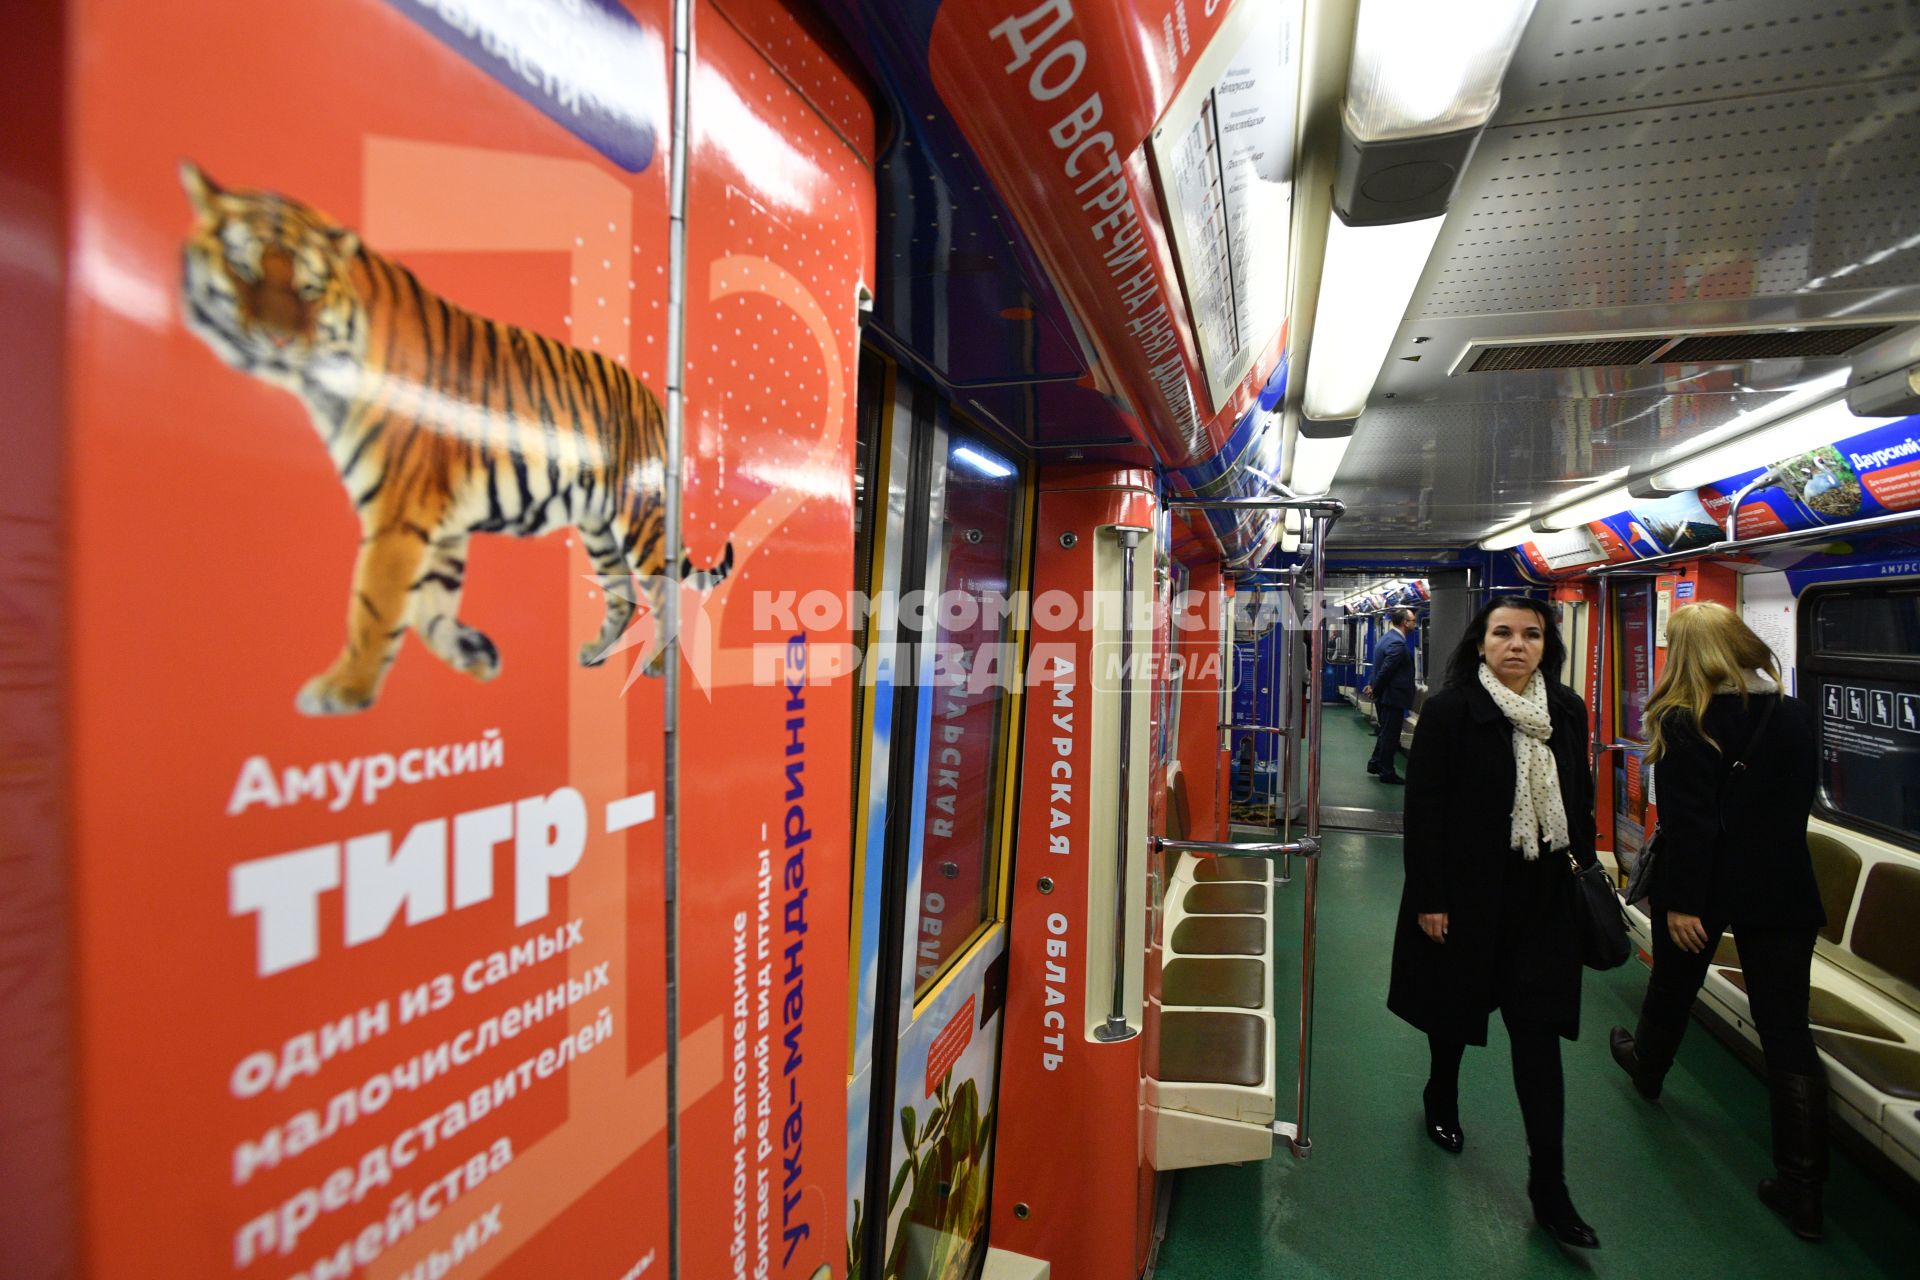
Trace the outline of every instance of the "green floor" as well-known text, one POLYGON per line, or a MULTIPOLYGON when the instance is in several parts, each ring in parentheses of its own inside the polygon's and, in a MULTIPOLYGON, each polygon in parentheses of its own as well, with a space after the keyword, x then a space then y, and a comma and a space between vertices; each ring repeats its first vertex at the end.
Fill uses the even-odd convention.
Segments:
MULTIPOLYGON (((1589 1274, 1622 1277, 1858 1277, 1920 1274, 1920 1223, 1852 1160, 1837 1152, 1828 1192, 1828 1239, 1819 1246, 1799 1242, 1756 1200, 1752 1186, 1768 1169, 1767 1105, 1761 1080, 1698 1024, 1691 1028, 1660 1104, 1642 1103, 1606 1055, 1606 1028, 1631 1020, 1646 980, 1642 965, 1587 976, 1581 1037, 1566 1046, 1568 1185, 1604 1245, 1592 1254, 1564 1253, 1533 1225, 1525 1198, 1524 1142, 1498 1018, 1488 1049, 1470 1051, 1461 1079, 1465 1153, 1448 1157, 1421 1133, 1419 1092, 1427 1071, 1424 1039, 1384 1009, 1393 919, 1402 877, 1397 836, 1329 835, 1321 871, 1311 1158, 1299 1161, 1283 1153, 1262 1164, 1186 1171, 1178 1176, 1156 1280, 1261 1280, 1266 1277, 1523 1277, 1589 1274)), ((1370 781, 1363 769, 1372 740, 1348 710, 1329 712, 1324 782, 1331 805, 1339 787, 1368 796, 1399 791, 1370 781)), ((1279 932, 1281 1112, 1291 1114, 1298 930, 1279 932)), ((1297 911, 1300 876, 1288 892, 1297 911)))
MULTIPOLYGON (((1377 741, 1368 722, 1358 711, 1343 703, 1328 703, 1323 713, 1322 740, 1324 765, 1320 780, 1322 805, 1400 812, 1404 801, 1404 787, 1378 782, 1365 768, 1377 741)), ((1404 751, 1396 756, 1395 772, 1404 777, 1406 759, 1404 751)))

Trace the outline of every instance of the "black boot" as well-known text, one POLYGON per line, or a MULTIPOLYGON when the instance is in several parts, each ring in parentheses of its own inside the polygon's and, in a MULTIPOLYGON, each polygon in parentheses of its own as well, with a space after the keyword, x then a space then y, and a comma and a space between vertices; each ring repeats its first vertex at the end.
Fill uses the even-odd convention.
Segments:
POLYGON ((1823 1187, 1828 1169, 1827 1138, 1828 1112, 1825 1074, 1805 1075, 1779 1071, 1769 1071, 1774 1157, 1778 1176, 1760 1181, 1758 1192, 1762 1202, 1786 1219, 1796 1236, 1815 1242, 1823 1238, 1823 1187))
POLYGON ((1446 1097, 1437 1097, 1434 1084, 1430 1081, 1423 1091, 1425 1134, 1438 1146, 1452 1154, 1457 1154, 1463 1149, 1464 1139, 1458 1115, 1457 1089, 1448 1092, 1446 1097))
POLYGON ((1623 1027, 1616 1026, 1611 1029, 1609 1043, 1612 1058, 1631 1076, 1636 1091, 1649 1101, 1657 1100, 1660 1095, 1664 1078, 1671 1066, 1685 1027, 1683 1020, 1677 1030, 1649 1021, 1643 1011, 1636 1033, 1630 1035, 1623 1027))
POLYGON ((1569 1247, 1593 1249, 1601 1246, 1594 1229, 1580 1218, 1571 1201, 1569 1193, 1562 1178, 1542 1179, 1536 1176, 1529 1181, 1528 1194, 1536 1220, 1559 1243, 1569 1247))

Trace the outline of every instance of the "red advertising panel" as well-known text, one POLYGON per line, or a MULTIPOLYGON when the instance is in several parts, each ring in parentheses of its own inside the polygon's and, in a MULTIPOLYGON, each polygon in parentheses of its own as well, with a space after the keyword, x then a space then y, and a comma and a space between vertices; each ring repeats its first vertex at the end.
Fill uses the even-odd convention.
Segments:
POLYGON ((552 24, 476 9, 452 27, 415 5, 236 6, 186 0, 169 6, 78 5, 71 168, 74 218, 68 577, 115 586, 75 595, 71 653, 80 1092, 89 1274, 104 1277, 626 1273, 664 1261, 666 1164, 661 682, 604 659, 633 607, 589 580, 595 573, 658 575, 662 487, 667 225, 665 4, 546 6, 552 24), (607 64, 642 69, 614 85, 607 64))
POLYGON ((844 72, 823 56, 795 56, 808 40, 776 2, 697 7, 688 222, 686 548, 692 565, 732 563, 730 575, 709 593, 683 591, 680 643, 687 663, 680 701, 678 982, 681 1032, 681 1277, 822 1277, 844 1267, 848 933, 852 722, 851 632, 841 614, 817 631, 796 598, 844 600, 853 587, 853 464, 860 286, 874 279, 875 226, 871 114, 844 72), (761 50, 783 50, 784 75, 761 50))
POLYGON ((713 9, 701 9, 687 274, 686 562, 668 565, 670 35, 666 0, 133 6, 73 4, 65 581, 101 587, 73 592, 68 661, 78 1126, 87 1275, 101 1277, 629 1277, 668 1271, 668 1087, 676 1074, 681 1128, 682 1275, 812 1277, 841 1256, 848 685, 832 678, 835 636, 755 633, 747 593, 765 587, 847 589, 851 567, 850 464, 858 282, 872 279, 872 175, 834 128, 713 9), (681 603, 678 900, 670 913, 665 846, 669 741, 658 616, 671 591, 681 603), (677 928, 679 1009, 669 1071, 668 943, 677 928))

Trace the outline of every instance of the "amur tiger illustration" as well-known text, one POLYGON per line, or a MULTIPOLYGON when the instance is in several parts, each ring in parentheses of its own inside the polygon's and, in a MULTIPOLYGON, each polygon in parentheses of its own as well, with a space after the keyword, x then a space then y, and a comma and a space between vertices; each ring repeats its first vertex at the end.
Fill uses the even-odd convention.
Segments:
MULTIPOLYGON (((180 173, 197 222, 184 247, 183 306, 188 327, 228 364, 300 397, 331 456, 362 525, 343 653, 300 691, 296 705, 309 715, 352 713, 371 706, 409 626, 448 665, 484 681, 497 675, 501 661, 493 641, 458 617, 471 534, 535 535, 559 526, 577 527, 598 574, 624 579, 633 574, 657 619, 664 601, 665 433, 660 401, 627 368, 612 359, 463 309, 426 288, 406 267, 370 249, 356 233, 283 194, 223 189, 189 162, 180 173)), ((579 655, 586 667, 598 664, 636 616, 633 590, 607 590, 605 625, 579 655)), ((731 546, 718 567, 699 576, 710 585, 731 568, 731 546)), ((663 653, 655 652, 648 674, 663 670, 663 653)))

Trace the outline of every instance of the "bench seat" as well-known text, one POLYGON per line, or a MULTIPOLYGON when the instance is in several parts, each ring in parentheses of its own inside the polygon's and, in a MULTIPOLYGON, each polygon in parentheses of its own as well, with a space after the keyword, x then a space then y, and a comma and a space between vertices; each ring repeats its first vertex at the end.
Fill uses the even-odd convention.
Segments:
POLYGON ((1158 1171, 1267 1158, 1272 1149, 1276 1088, 1272 975, 1269 948, 1274 897, 1272 860, 1248 857, 1205 857, 1183 852, 1168 878, 1162 920, 1158 1052, 1146 1079, 1149 1160, 1158 1171))

